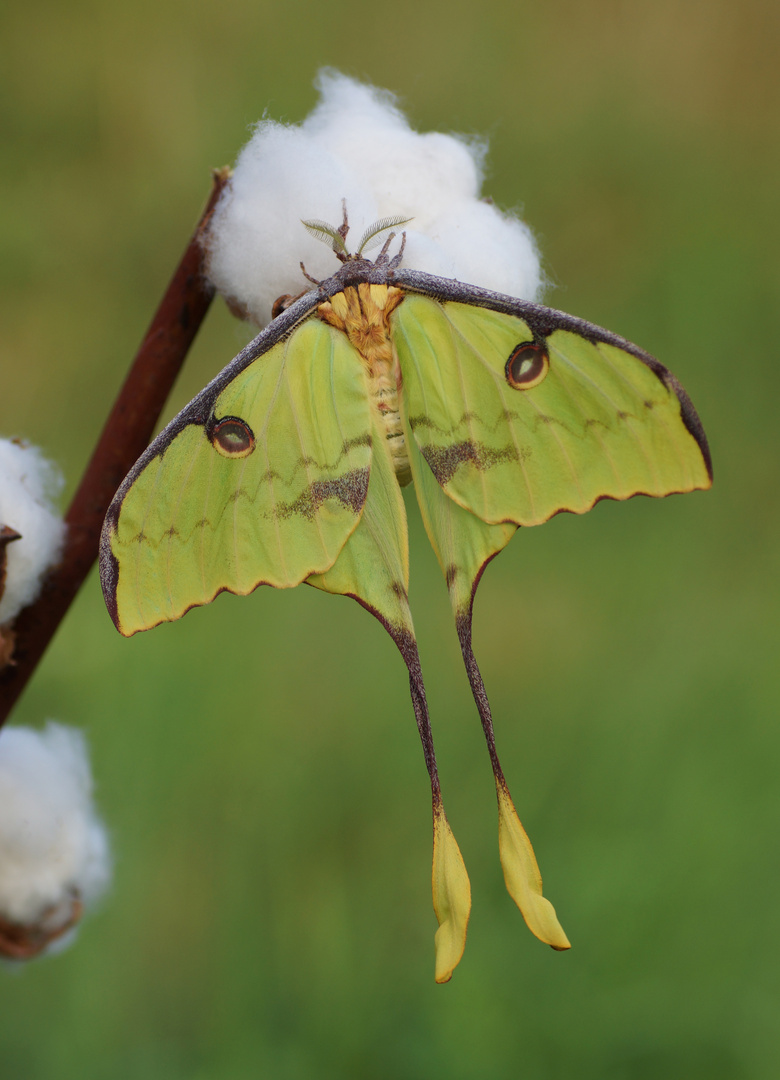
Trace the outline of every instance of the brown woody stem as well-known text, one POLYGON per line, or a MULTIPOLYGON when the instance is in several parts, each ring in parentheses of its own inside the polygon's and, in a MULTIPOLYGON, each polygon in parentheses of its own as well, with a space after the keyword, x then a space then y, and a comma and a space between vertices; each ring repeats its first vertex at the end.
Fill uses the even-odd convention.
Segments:
POLYGON ((225 168, 214 172, 212 191, 201 218, 136 355, 66 515, 67 533, 62 559, 47 578, 37 600, 19 613, 14 625, 16 643, 13 661, 0 672, 0 727, 27 684, 50 641, 96 559, 103 520, 109 504, 121 481, 149 442, 161 412, 215 293, 203 276, 200 236, 231 173, 225 168))

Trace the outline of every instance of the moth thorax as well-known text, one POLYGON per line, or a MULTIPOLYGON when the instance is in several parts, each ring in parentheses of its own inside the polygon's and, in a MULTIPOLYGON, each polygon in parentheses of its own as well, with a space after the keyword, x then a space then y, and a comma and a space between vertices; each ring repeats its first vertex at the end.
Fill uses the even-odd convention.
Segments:
POLYGON ((318 315, 323 321, 344 333, 363 359, 369 382, 371 399, 380 416, 398 481, 403 486, 411 482, 411 471, 399 409, 398 394, 400 370, 390 334, 389 315, 403 301, 404 292, 391 286, 362 283, 355 287, 347 287, 319 306, 318 315))

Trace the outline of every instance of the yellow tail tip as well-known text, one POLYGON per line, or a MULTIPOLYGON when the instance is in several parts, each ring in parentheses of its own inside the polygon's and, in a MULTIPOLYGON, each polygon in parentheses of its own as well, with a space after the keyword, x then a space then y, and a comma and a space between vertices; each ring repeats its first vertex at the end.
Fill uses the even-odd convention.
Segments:
POLYGON ((433 905, 439 927, 435 935, 435 982, 442 984, 449 981, 464 952, 471 905, 471 891, 469 879, 461 853, 440 803, 434 809, 434 841, 432 879, 433 905))
POLYGON ((520 821, 509 793, 505 786, 497 782, 499 818, 499 851, 507 890, 517 905, 528 927, 534 935, 557 951, 566 951, 572 946, 558 920, 554 907, 542 894, 542 879, 531 843, 520 821))

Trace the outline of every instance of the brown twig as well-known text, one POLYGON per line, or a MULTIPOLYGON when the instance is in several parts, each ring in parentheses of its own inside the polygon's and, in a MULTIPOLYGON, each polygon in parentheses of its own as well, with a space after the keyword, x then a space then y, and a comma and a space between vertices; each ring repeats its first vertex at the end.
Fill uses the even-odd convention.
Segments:
POLYGON ((213 289, 203 278, 200 236, 230 175, 228 168, 215 171, 211 195, 195 231, 137 353, 127 377, 110 414, 65 518, 68 528, 62 560, 49 575, 37 600, 19 614, 14 626, 16 642, 13 662, 0 673, 0 726, 4 722, 33 673, 46 648, 97 557, 100 532, 107 508, 121 481, 148 444, 158 418, 213 297, 213 289))

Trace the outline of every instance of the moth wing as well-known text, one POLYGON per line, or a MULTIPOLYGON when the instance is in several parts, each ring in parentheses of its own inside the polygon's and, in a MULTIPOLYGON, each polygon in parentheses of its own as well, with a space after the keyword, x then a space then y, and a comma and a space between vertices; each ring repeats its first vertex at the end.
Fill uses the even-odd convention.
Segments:
POLYGON ((540 524, 562 510, 585 513, 601 498, 626 499, 637 494, 658 496, 710 487, 709 455, 701 426, 686 394, 668 371, 641 350, 607 332, 551 310, 515 301, 517 312, 420 295, 408 295, 391 317, 402 376, 405 411, 412 436, 443 490, 460 505, 488 523, 540 524), (547 371, 536 385, 517 388, 507 379, 507 363, 529 345, 528 357, 548 357, 547 371))
POLYGON ((192 607, 210 602, 222 590, 245 595, 262 583, 287 588, 331 567, 360 519, 367 492, 371 457, 371 421, 363 363, 344 335, 311 315, 282 340, 275 340, 272 323, 245 361, 241 355, 159 435, 123 482, 108 511, 101 542, 101 576, 107 604, 118 628, 125 636, 181 616, 192 607))

